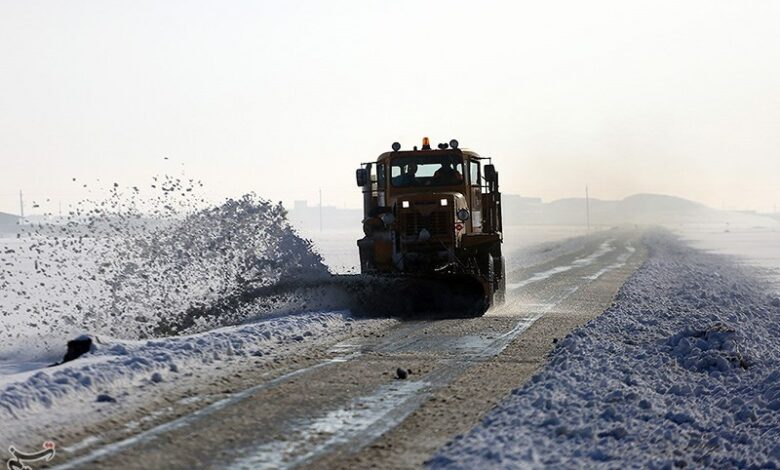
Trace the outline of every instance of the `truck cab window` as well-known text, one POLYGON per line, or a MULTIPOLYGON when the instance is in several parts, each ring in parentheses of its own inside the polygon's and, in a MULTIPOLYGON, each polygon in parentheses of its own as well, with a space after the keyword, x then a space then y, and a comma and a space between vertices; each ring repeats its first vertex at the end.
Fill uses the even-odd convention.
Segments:
POLYGON ((435 156, 428 155, 416 157, 400 157, 391 162, 391 182, 393 187, 436 186, 448 186, 459 185, 463 183, 463 162, 461 158, 454 156, 435 156))
POLYGON ((480 174, 480 165, 478 161, 469 161, 470 173, 470 184, 473 186, 479 186, 480 184, 479 178, 480 174))

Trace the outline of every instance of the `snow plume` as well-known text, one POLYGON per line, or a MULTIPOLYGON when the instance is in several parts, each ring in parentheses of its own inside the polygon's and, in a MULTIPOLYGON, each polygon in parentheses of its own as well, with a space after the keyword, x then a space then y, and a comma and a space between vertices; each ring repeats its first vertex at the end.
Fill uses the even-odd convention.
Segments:
MULTIPOLYGON (((158 320, 153 326, 166 325, 166 333, 176 331, 177 319, 183 318, 189 309, 201 307, 216 302, 221 298, 238 296, 248 288, 265 287, 285 280, 327 275, 327 271, 318 255, 312 251, 310 243, 296 235, 285 218, 285 212, 281 205, 273 205, 252 195, 247 195, 239 199, 227 201, 220 206, 202 210, 169 224, 149 230, 141 237, 135 237, 118 247, 118 257, 111 263, 106 280, 110 293, 110 316, 105 322, 112 323, 117 315, 126 320, 144 322, 158 320)), ((230 320, 222 317, 221 322, 241 320, 234 315, 230 320)))
POLYGON ((694 250, 663 234, 655 233, 645 239, 650 253, 647 261, 622 288, 612 308, 560 342, 547 367, 490 412, 475 429, 449 443, 429 464, 435 468, 705 468, 779 468, 780 456, 780 296, 750 272, 726 258, 694 250))
MULTIPOLYGON (((188 179, 164 176, 154 178, 150 185, 123 189, 115 183, 108 191, 108 197, 82 201, 64 218, 49 217, 48 222, 26 224, 16 239, 2 241, 0 279, 0 311, 4 317, 4 342, 8 343, 35 336, 60 339, 82 331, 105 334, 120 338, 140 338, 177 332, 178 320, 186 317, 190 309, 201 307, 225 296, 239 296, 245 288, 269 285, 298 277, 327 276, 327 270, 309 242, 298 236, 288 222, 283 207, 251 194, 211 207, 197 194, 202 183, 188 179)), ((189 331, 242 320, 235 314, 228 318, 211 318, 209 324, 189 321, 189 331)), ((263 313, 263 309, 254 309, 253 314, 263 313)))

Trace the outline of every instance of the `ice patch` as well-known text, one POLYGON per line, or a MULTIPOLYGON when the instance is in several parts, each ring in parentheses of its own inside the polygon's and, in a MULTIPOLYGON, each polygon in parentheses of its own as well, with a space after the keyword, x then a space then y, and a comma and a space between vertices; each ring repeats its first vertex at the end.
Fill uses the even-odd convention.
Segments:
POLYGON ((395 424, 403 420, 412 410, 401 412, 403 403, 411 396, 419 394, 428 384, 420 381, 407 381, 381 386, 373 394, 355 399, 345 407, 333 410, 323 416, 294 425, 288 432, 285 439, 261 444, 255 448, 238 451, 247 454, 226 466, 231 469, 271 469, 295 467, 307 462, 336 445, 352 442, 353 450, 361 435, 372 437, 371 427, 376 425, 377 420, 386 419, 395 424))

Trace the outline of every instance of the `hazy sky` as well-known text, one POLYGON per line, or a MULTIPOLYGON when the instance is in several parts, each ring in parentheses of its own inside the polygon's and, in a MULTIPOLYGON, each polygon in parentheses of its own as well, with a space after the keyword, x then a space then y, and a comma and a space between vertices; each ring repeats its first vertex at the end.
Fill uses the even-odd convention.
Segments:
POLYGON ((780 1, 535 1, 531 2, 377 1, 69 1, 0 0, 0 211, 18 212, 18 189, 37 201, 72 202, 84 196, 70 178, 144 185, 153 174, 184 172, 205 181, 213 198, 253 191, 276 200, 316 199, 320 187, 326 204, 357 207, 362 203, 353 173, 359 162, 371 160, 397 140, 408 149, 427 134, 436 143, 453 138, 493 159, 502 175, 503 192, 554 199, 581 195, 587 182, 594 197, 612 199, 640 192, 670 193, 718 207, 771 211, 780 195, 780 1))

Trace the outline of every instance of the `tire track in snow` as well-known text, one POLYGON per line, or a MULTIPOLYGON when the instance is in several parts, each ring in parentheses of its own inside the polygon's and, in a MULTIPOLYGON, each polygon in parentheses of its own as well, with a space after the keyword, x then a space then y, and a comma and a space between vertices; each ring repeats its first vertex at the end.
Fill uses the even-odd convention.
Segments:
POLYGON ((602 243, 596 251, 586 257, 580 258, 567 265, 554 267, 548 270, 536 273, 529 278, 519 282, 507 284, 507 289, 511 290, 515 290, 533 283, 548 279, 554 275, 569 271, 576 268, 588 266, 604 255, 614 250, 613 242, 613 238, 602 243))
MULTIPOLYGON (((486 360, 498 355, 517 337, 586 284, 615 268, 622 266, 636 250, 627 243, 626 253, 619 255, 619 261, 599 270, 597 276, 581 276, 582 283, 567 288, 553 295, 535 315, 521 318, 513 328, 488 343, 481 351, 450 361, 417 381, 406 381, 401 384, 382 385, 370 394, 351 400, 347 406, 330 411, 326 415, 295 423, 285 434, 289 439, 266 442, 253 449, 248 455, 226 466, 230 469, 256 469, 291 468, 316 461, 339 445, 350 444, 350 451, 354 452, 363 448, 400 423, 407 417, 436 390, 446 386, 467 369, 473 362, 486 360), (324 431, 330 434, 328 438, 317 440, 324 431)), ((614 250, 611 240, 603 243, 595 252, 568 265, 566 271, 579 267, 587 267, 597 259, 614 250)))

